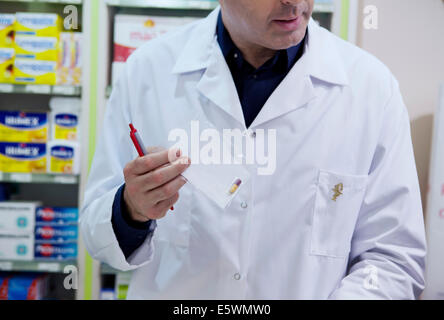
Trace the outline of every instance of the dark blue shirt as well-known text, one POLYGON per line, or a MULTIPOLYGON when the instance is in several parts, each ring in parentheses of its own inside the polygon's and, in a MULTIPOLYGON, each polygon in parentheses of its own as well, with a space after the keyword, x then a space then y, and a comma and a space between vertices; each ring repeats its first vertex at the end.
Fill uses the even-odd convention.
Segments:
POLYGON ((270 59, 257 69, 256 69, 245 60, 240 50, 236 47, 223 23, 221 14, 219 14, 217 26, 217 39, 232 75, 238 94, 243 111, 246 127, 250 126, 270 96, 286 76, 290 70, 301 56, 303 52, 303 46, 304 40, 297 45, 288 49, 279 51, 270 59))
MULTIPOLYGON (((244 58, 240 50, 236 47, 223 23, 221 14, 219 14, 217 25, 217 39, 233 78, 243 111, 246 127, 250 126, 268 99, 303 53, 302 46, 305 39, 298 45, 285 50, 280 50, 270 59, 257 69, 250 65, 244 58)), ((126 258, 127 258, 143 243, 147 236, 155 230, 156 226, 156 222, 152 220, 145 223, 135 222, 130 217, 123 199, 123 195, 124 185, 122 185, 117 192, 115 196, 112 211, 112 223, 115 234, 121 248, 126 258)))

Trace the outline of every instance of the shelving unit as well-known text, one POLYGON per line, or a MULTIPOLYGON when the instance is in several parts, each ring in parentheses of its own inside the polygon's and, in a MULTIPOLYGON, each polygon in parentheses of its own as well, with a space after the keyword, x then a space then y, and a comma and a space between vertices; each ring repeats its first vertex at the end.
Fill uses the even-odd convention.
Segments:
POLYGON ((51 174, 47 173, 43 174, 21 173, 12 173, 0 172, 0 183, 28 183, 61 184, 79 184, 79 175, 71 175, 51 174))
POLYGON ((25 85, 4 83, 0 83, 0 93, 21 94, 39 94, 48 95, 71 96, 81 96, 81 86, 56 85, 53 86, 49 85, 25 85))
MULTIPOLYGON (((80 189, 83 183, 81 175, 76 175, 41 173, 12 173, 0 172, 0 183, 7 189, 12 191, 13 200, 22 201, 39 201, 46 206, 79 206, 80 189)), ((81 86, 67 85, 25 85, 5 83, 0 83, 0 110, 20 110, 49 111, 48 101, 53 96, 77 97, 82 99, 82 117, 88 121, 88 116, 83 114, 89 111, 88 90, 84 93, 82 89, 85 83, 89 85, 86 75, 81 86)), ((70 266, 78 267, 80 272, 82 261, 81 255, 85 250, 80 244, 78 248, 79 256, 76 260, 37 259, 25 261, 0 260, 0 271, 11 273, 33 272, 49 274, 52 288, 50 299, 73 299, 82 297, 80 290, 66 290, 63 286, 64 273, 65 267, 70 266)), ((21 11, 40 12, 55 12, 63 16, 64 5, 75 5, 81 18, 79 27, 86 26, 84 17, 82 16, 83 0, 22 0, 16 1, 0 0, 0 12, 7 12, 12 13, 21 11)), ((88 155, 82 144, 82 165, 86 164, 88 155)), ((89 56, 85 53, 83 57, 84 63, 88 63, 89 56)), ((89 127, 85 123, 85 128, 89 127)))
POLYGON ((62 273, 67 266, 77 266, 77 260, 68 260, 60 262, 58 261, 0 261, 0 271, 9 271, 32 272, 59 273, 62 273))

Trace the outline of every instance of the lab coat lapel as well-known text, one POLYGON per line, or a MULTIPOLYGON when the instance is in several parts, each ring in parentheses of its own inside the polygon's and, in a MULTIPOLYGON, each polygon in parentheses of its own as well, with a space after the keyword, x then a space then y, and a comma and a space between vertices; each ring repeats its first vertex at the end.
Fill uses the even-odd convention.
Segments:
POLYGON ((304 54, 293 67, 285 78, 271 95, 252 124, 252 127, 256 127, 264 123, 272 120, 298 109, 309 106, 311 101, 316 98, 316 90, 312 81, 312 77, 332 85, 348 85, 348 80, 340 56, 335 48, 334 44, 330 39, 329 34, 315 23, 313 19, 310 19, 307 39, 304 45, 304 54))
POLYGON ((184 74, 204 70, 202 76, 196 85, 196 89, 203 99, 203 108, 216 107, 221 109, 245 127, 245 123, 242 109, 236 88, 230 71, 217 41, 215 29, 216 31, 217 18, 221 8, 217 8, 205 19, 205 23, 200 24, 193 32, 190 37, 182 52, 179 56, 173 69, 173 73, 178 74, 184 74))
POLYGON ((207 106, 213 105, 220 108, 227 113, 237 121, 241 123, 243 127, 245 127, 245 123, 242 109, 238 94, 230 71, 223 55, 216 39, 214 39, 212 47, 212 53, 208 67, 197 85, 198 91, 212 103, 207 106))

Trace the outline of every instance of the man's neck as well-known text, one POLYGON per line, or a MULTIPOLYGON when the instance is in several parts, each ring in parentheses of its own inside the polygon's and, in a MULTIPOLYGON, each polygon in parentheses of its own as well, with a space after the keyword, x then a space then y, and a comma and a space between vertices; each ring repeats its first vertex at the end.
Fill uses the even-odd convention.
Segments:
POLYGON ((257 69, 260 67, 271 58, 275 55, 277 51, 254 44, 244 40, 244 38, 234 30, 236 28, 231 28, 230 25, 223 21, 225 27, 230 35, 233 42, 242 53, 244 59, 252 66, 257 69))
POLYGON ((231 36, 233 41, 242 53, 244 59, 257 70, 260 67, 275 55, 278 51, 243 42, 239 39, 236 39, 236 37, 233 33, 231 36))

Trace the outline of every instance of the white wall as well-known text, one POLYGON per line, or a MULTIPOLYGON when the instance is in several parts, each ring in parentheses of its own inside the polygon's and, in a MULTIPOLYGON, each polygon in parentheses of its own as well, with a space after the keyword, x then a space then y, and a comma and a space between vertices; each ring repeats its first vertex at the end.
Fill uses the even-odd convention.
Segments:
POLYGON ((436 108, 438 100, 439 84, 444 82, 444 0, 350 0, 354 1, 360 1, 360 14, 357 37, 357 45, 375 55, 389 67, 400 83, 401 90, 410 115, 413 141, 424 207, 428 182, 428 177, 432 131, 433 127, 433 114, 436 108), (378 10, 378 30, 365 30, 363 26, 363 8, 368 5, 374 5, 378 10))

